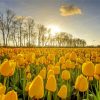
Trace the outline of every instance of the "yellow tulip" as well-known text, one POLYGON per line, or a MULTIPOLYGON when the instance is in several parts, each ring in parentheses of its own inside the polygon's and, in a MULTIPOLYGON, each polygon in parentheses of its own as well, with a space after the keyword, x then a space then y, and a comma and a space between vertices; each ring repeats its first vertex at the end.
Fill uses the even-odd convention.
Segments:
POLYGON ((66 69, 66 63, 65 63, 61 65, 61 69, 64 70, 62 69, 66 69))
POLYGON ((19 54, 16 56, 16 60, 18 67, 19 67, 25 64, 25 59, 23 54, 19 54))
POLYGON ((39 75, 37 76, 36 76, 32 82, 29 87, 29 96, 32 97, 30 98, 35 97, 36 99, 43 98, 44 94, 44 89, 43 78, 39 75))
POLYGON ((70 72, 68 70, 64 70, 63 72, 62 70, 62 75, 61 76, 63 80, 69 80, 70 78, 70 72))
POLYGON ((54 66, 53 71, 54 69, 54 74, 57 75, 60 73, 60 66, 54 66))
POLYGON ((66 62, 66 68, 70 69, 74 69, 75 67, 74 61, 73 63, 72 61, 68 59, 66 62))
POLYGON ((80 92, 84 92, 88 90, 88 82, 87 78, 82 75, 79 75, 76 80, 75 85, 75 89, 79 90, 80 92))
POLYGON ((44 66, 43 68, 40 72, 39 74, 44 80, 46 77, 46 68, 44 66))
POLYGON ((87 76, 89 77, 93 77, 94 73, 94 68, 95 70, 94 64, 91 62, 85 62, 87 63, 83 63, 82 68, 82 73, 87 76))
POLYGON ((59 60, 60 64, 64 64, 65 62, 65 57, 63 55, 62 58, 61 56, 59 60))
POLYGON ((67 95, 67 86, 66 85, 62 85, 60 89, 61 90, 59 90, 57 95, 62 99, 66 99, 67 95))
POLYGON ((47 70, 53 70, 54 66, 55 65, 50 64, 47 66, 47 70))
POLYGON ((50 75, 47 80, 46 87, 46 89, 52 92, 55 92, 57 87, 56 79, 54 75, 50 75))
POLYGON ((16 93, 13 89, 12 91, 9 91, 5 96, 4 100, 18 100, 17 91, 16 93))
POLYGON ((100 57, 97 56, 96 58, 96 62, 99 63, 100 63, 100 57))
POLYGON ((4 61, 0 66, 0 71, 1 75, 6 76, 12 76, 14 74, 16 65, 14 61, 10 60, 12 61, 8 60, 10 61, 4 61))
POLYGON ((0 95, 3 94, 5 94, 6 90, 6 86, 4 86, 1 82, 0 84, 0 95))
POLYGON ((49 70, 47 74, 47 80, 50 75, 54 75, 54 70, 49 70))
POLYGON ((100 64, 96 64, 95 67, 95 71, 94 72, 95 74, 100 75, 100 64))
POLYGON ((71 61, 76 61, 77 55, 75 52, 73 52, 69 55, 71 56, 69 57, 71 61))

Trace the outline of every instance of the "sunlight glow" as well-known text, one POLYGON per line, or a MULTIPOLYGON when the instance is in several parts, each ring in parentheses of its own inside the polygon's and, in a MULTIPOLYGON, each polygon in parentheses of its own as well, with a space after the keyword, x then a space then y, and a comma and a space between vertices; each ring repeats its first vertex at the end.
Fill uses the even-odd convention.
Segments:
POLYGON ((47 28, 50 29, 51 29, 51 35, 55 36, 56 33, 61 31, 61 29, 56 25, 48 25, 47 28))

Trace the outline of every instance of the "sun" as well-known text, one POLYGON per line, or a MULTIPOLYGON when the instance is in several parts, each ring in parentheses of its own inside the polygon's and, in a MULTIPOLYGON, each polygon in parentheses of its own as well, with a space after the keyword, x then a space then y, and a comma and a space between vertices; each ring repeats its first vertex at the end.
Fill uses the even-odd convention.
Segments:
POLYGON ((62 30, 58 27, 60 26, 54 25, 48 25, 47 28, 50 29, 51 29, 51 35, 55 36, 56 34, 57 33, 61 31, 62 30))

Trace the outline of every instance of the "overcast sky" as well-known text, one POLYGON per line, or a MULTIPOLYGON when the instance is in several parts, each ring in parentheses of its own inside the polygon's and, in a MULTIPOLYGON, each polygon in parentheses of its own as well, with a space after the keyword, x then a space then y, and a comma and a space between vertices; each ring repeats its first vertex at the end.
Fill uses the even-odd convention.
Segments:
POLYGON ((49 25, 52 24, 56 25, 60 27, 62 31, 65 31, 72 34, 73 36, 85 39, 86 40, 88 44, 100 44, 100 0, 0 0, 0 11, 3 12, 4 12, 6 8, 10 8, 10 9, 14 10, 14 12, 18 15, 28 16, 32 16, 34 19, 36 23, 40 23, 45 25, 49 25))

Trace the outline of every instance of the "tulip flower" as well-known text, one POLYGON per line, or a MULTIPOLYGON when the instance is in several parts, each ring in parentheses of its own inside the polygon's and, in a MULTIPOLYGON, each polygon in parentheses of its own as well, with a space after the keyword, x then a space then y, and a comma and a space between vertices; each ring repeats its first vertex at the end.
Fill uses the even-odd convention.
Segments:
POLYGON ((60 64, 64 64, 65 62, 65 57, 63 55, 62 58, 61 56, 59 60, 60 64))
POLYGON ((100 64, 96 64, 95 67, 95 71, 94 72, 95 74, 100 75, 100 64))
POLYGON ((50 75, 54 75, 54 70, 49 70, 47 74, 47 80, 50 75))
POLYGON ((0 95, 3 94, 5 94, 6 90, 6 88, 1 82, 0 85, 0 95))
POLYGON ((16 64, 14 61, 10 60, 8 61, 4 61, 0 66, 0 71, 1 75, 8 77, 6 76, 12 76, 13 75, 15 70, 16 64))
POLYGON ((53 71, 54 69, 54 74, 56 75, 60 74, 60 66, 54 66, 53 71))
POLYGON ((70 69, 74 69, 75 67, 75 66, 74 62, 70 62, 72 61, 68 59, 66 62, 66 68, 70 69))
POLYGON ((57 86, 56 79, 54 75, 50 75, 47 80, 46 87, 46 89, 52 92, 55 92, 57 88, 57 86))
POLYGON ((79 90, 80 92, 84 92, 88 90, 88 82, 87 78, 82 75, 79 75, 76 80, 75 85, 75 89, 79 90))
POLYGON ((82 73, 87 76, 89 77, 93 77, 95 68, 93 63, 91 62, 85 62, 87 63, 83 63, 82 68, 82 73))
POLYGON ((67 95, 67 86, 66 85, 62 85, 60 89, 61 90, 59 90, 57 95, 62 99, 66 99, 67 95))
POLYGON ((62 78, 64 80, 69 80, 70 78, 70 72, 67 70, 66 70, 62 71, 61 79, 62 78))
POLYGON ((5 96, 4 100, 18 100, 17 92, 16 92, 13 90, 8 92, 7 93, 5 96))
POLYGON ((69 57, 71 61, 76 61, 77 57, 77 54, 74 52, 73 51, 70 55, 70 57, 69 57))
POLYGON ((43 98, 44 94, 44 89, 43 78, 39 75, 37 76, 36 76, 32 82, 29 87, 29 92, 28 92, 30 97, 32 98, 33 97, 37 99, 42 98, 43 98))
POLYGON ((44 80, 46 77, 46 68, 44 66, 43 68, 40 72, 39 74, 44 80))

